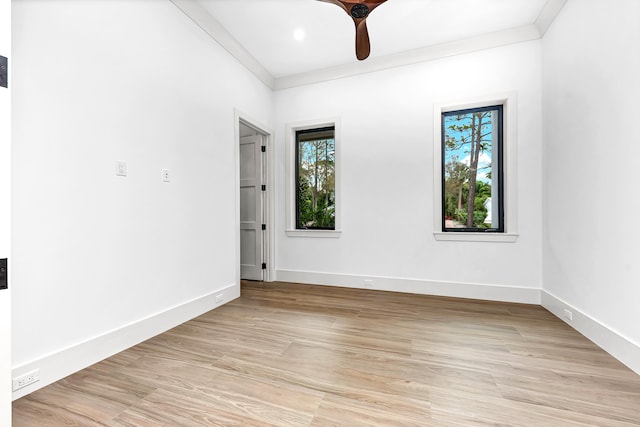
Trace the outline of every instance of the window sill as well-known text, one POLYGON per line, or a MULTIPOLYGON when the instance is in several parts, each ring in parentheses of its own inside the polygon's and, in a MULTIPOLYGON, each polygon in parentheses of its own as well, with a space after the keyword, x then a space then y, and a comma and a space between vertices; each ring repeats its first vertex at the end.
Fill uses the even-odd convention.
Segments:
POLYGON ((513 243, 517 241, 519 235, 514 233, 484 233, 462 232, 433 232, 435 239, 439 241, 454 241, 477 242, 488 242, 509 243, 513 243))
POLYGON ((287 237, 302 237, 325 238, 339 238, 341 234, 341 230, 286 230, 287 237))

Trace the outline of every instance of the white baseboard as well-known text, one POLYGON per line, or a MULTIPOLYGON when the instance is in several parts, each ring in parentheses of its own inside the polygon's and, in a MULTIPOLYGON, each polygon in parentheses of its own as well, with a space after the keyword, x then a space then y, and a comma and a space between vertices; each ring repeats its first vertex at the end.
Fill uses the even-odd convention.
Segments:
POLYGON ((298 283, 379 290, 419 294, 497 301, 533 304, 540 304, 540 289, 534 288, 467 283, 447 282, 416 279, 325 273, 289 270, 277 270, 276 275, 278 281, 282 281, 298 283), (371 280, 370 284, 365 284, 365 280, 371 280))
POLYGON ((547 291, 542 290, 542 306, 599 346, 614 357, 640 375, 640 345, 627 338, 611 328, 595 319, 547 291), (571 311, 572 319, 568 319, 565 315, 564 309, 571 311))
POLYGON ((213 309, 240 296, 240 287, 236 284, 232 284, 215 291, 129 324, 95 337, 41 357, 21 365, 12 368, 12 377, 14 378, 39 368, 40 379, 36 383, 13 392, 12 399, 17 399, 65 377, 170 329, 213 309), (216 303, 216 296, 223 293, 223 301, 216 303))

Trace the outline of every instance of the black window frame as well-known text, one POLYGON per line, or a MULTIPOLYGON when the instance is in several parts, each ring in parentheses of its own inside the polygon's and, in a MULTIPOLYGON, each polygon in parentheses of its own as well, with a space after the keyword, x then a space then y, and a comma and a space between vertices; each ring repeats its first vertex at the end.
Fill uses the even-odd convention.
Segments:
POLYGON ((299 206, 300 194, 299 175, 300 157, 300 135, 333 131, 334 151, 335 149, 335 125, 325 126, 314 128, 295 130, 295 172, 294 176, 295 190, 295 230, 328 230, 332 231, 336 230, 335 221, 335 216, 334 219, 334 223, 333 227, 307 226, 302 226, 300 222, 300 210, 299 206))
MULTIPOLYGON (((497 104, 479 107, 458 109, 449 111, 443 111, 441 114, 441 170, 441 226, 442 232, 449 232, 453 233, 460 232, 483 233, 505 233, 505 211, 504 207, 505 203, 504 182, 504 104, 497 104), (497 154, 498 168, 498 177, 497 181, 499 201, 498 202, 498 212, 499 226, 496 228, 462 227, 458 228, 446 227, 445 209, 446 205, 445 179, 446 161, 446 146, 445 141, 446 136, 445 117, 454 115, 469 114, 477 112, 491 111, 497 110, 498 123, 497 130, 497 142, 498 150, 497 154)), ((495 131, 496 127, 495 125, 492 131, 495 131)), ((492 162, 496 160, 492 158, 492 162)), ((492 212, 492 216, 496 213, 492 212)))

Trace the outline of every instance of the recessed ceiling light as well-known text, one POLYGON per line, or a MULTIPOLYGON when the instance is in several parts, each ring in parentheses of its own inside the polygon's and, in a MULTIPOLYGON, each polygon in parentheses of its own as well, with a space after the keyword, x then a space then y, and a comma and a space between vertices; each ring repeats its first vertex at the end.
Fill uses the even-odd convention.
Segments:
POLYGON ((293 36, 295 40, 302 41, 305 37, 305 33, 303 29, 299 28, 294 31, 293 36))

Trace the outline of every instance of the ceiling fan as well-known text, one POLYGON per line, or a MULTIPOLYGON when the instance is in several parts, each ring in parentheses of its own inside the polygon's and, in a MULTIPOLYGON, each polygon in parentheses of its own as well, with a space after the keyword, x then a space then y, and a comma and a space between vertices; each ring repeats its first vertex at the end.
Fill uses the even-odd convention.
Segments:
POLYGON ((359 60, 364 60, 370 55, 370 41, 366 23, 366 19, 373 10, 387 0, 318 0, 325 2, 334 4, 346 11, 348 15, 352 17, 356 28, 356 55, 359 60))

